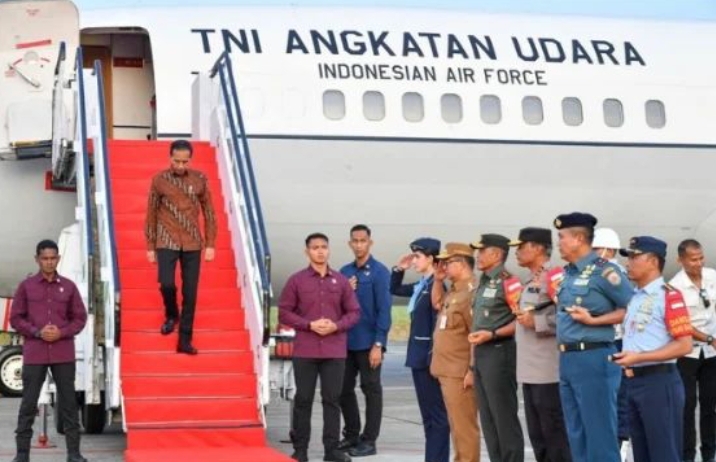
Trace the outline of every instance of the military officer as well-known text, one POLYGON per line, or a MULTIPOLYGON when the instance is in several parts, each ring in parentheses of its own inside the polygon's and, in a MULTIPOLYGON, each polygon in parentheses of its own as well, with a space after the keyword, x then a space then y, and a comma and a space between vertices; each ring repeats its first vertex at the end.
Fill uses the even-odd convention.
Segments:
POLYGON ((393 269, 390 283, 391 293, 396 296, 409 297, 408 311, 410 318, 410 331, 405 365, 411 369, 425 435, 425 462, 448 462, 450 454, 450 430, 445 405, 438 380, 430 374, 430 363, 433 347, 433 338, 438 314, 431 303, 431 295, 434 276, 435 258, 440 252, 440 241, 432 238, 420 238, 410 244, 411 253, 403 257, 393 269), (403 284, 405 271, 411 267, 422 276, 416 284, 403 284))
POLYGON ((511 301, 516 309, 521 285, 519 280, 506 271, 504 266, 509 250, 509 238, 496 234, 483 234, 478 242, 469 245, 477 251, 477 266, 482 273, 473 307, 473 324, 469 339, 474 348, 474 360, 475 386, 478 401, 481 405, 480 420, 491 462, 522 462, 524 458, 524 440, 518 415, 516 371, 515 316, 509 302, 511 301))
POLYGON ((628 277, 635 283, 637 290, 628 306, 624 324, 623 351, 614 355, 614 362, 623 367, 628 390, 629 416, 634 462, 672 462, 681 460, 682 448, 683 413, 685 398, 682 380, 676 366, 676 359, 690 353, 692 346, 692 331, 688 310, 681 293, 676 289, 665 284, 662 274, 665 263, 667 244, 663 241, 649 236, 633 237, 628 248, 619 252, 628 257, 628 277))
POLYGON ((552 231, 544 228, 529 227, 520 230, 518 239, 510 242, 510 246, 517 246, 516 256, 519 266, 529 269, 530 274, 523 282, 523 288, 519 301, 519 307, 515 312, 518 324, 516 328, 517 362, 517 381, 522 384, 526 424, 536 462, 572 462, 559 395, 559 353, 556 342, 556 306, 554 302, 556 290, 563 276, 562 267, 552 267, 550 260, 552 249, 552 231))
POLYGON ((590 214, 576 212, 558 216, 553 223, 559 231, 559 248, 561 257, 569 263, 565 268, 565 276, 558 292, 557 339, 560 352, 560 394, 572 457, 575 462, 620 462, 620 457, 618 445, 616 403, 621 371, 618 366, 608 361, 609 356, 616 352, 613 325, 622 322, 626 307, 633 294, 632 286, 615 265, 597 256, 591 249, 596 218, 590 214))
POLYGON ((467 244, 455 243, 448 243, 438 258, 441 262, 435 272, 435 281, 432 287, 432 303, 439 311, 434 337, 433 353, 429 372, 439 380, 444 401, 447 409, 449 424, 455 452, 454 462, 480 462, 480 436, 477 421, 478 404, 473 391, 473 374, 470 368, 471 356, 471 349, 468 337, 472 323, 472 307, 476 286, 474 275, 474 259, 471 247, 467 244), (453 284, 446 293, 442 281, 447 277, 453 284))

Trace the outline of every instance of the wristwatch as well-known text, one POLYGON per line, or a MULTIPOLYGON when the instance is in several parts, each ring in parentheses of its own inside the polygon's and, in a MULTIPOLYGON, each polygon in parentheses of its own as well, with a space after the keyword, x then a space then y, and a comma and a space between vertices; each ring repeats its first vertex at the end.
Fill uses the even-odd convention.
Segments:
POLYGON ((713 343, 714 341, 714 337, 712 335, 708 335, 706 339, 706 341, 709 345, 713 343))
POLYGON ((393 272, 403 272, 405 271, 402 267, 395 265, 392 269, 393 272))
POLYGON ((492 330, 491 332, 492 336, 490 340, 493 341, 497 339, 498 335, 496 330, 492 330))
POLYGON ((382 350, 383 344, 380 342, 375 342, 373 346, 379 348, 381 348, 382 350))

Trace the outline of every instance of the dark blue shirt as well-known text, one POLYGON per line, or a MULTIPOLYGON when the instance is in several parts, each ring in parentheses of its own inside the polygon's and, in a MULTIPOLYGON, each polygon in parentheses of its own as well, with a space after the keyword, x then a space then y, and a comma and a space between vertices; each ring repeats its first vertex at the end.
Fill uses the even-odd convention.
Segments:
POLYGON ((590 342, 614 342, 614 327, 610 325, 591 326, 575 321, 565 309, 574 305, 584 307, 595 317, 606 314, 620 308, 626 308, 634 292, 632 285, 618 267, 612 263, 600 258, 593 251, 574 264, 568 264, 565 268, 565 274, 558 293, 557 338, 559 343, 590 342))
POLYGON ((366 263, 361 267, 356 266, 355 261, 346 265, 341 269, 341 273, 349 279, 356 275, 358 281, 356 293, 361 310, 360 321, 348 331, 348 351, 358 351, 370 349, 377 341, 385 347, 387 340, 387 336, 391 326, 391 316, 392 298, 390 292, 390 272, 387 267, 370 256, 366 263))

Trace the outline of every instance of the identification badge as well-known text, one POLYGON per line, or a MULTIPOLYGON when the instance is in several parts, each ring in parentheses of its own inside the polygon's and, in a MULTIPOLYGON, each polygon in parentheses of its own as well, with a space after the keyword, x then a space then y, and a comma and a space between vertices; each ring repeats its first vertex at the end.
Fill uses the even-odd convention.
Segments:
POLYGON ((496 288, 487 288, 483 293, 483 297, 488 298, 495 298, 497 290, 496 288))
POLYGON ((587 286, 589 283, 589 279, 583 279, 581 278, 574 281, 574 286, 587 286))
POLYGON ((445 330, 447 326, 447 317, 446 315, 442 315, 440 320, 439 327, 441 330, 445 330))

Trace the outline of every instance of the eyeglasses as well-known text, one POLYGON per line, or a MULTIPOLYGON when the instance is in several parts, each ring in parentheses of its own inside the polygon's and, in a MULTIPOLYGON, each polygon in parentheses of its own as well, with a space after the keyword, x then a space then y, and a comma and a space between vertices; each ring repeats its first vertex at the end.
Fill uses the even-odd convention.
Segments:
POLYGON ((708 295, 705 289, 701 289, 699 292, 699 296, 700 296, 703 302, 705 308, 709 308, 711 304, 710 299, 709 301, 708 295))

